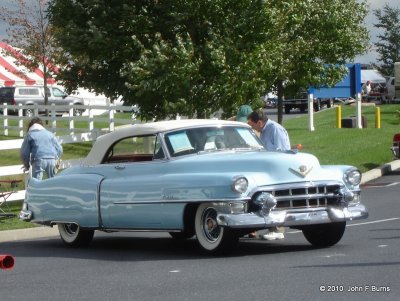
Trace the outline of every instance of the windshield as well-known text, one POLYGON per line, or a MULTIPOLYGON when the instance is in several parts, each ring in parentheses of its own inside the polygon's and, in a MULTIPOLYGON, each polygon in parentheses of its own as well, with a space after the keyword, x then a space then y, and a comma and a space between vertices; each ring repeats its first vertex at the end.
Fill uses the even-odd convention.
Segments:
POLYGON ((259 149, 263 147, 260 141, 254 132, 254 131, 246 127, 232 126, 220 127, 216 126, 214 127, 210 127, 196 128, 181 130, 169 133, 165 135, 165 140, 168 150, 172 157, 174 157, 201 152, 208 151, 231 149, 259 149))

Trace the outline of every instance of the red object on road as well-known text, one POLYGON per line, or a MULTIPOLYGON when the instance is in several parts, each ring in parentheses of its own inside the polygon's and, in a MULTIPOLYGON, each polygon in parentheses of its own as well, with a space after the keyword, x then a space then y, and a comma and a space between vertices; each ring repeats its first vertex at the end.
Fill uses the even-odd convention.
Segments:
POLYGON ((13 256, 9 255, 0 255, 0 269, 12 269, 14 267, 14 263, 15 261, 13 256))

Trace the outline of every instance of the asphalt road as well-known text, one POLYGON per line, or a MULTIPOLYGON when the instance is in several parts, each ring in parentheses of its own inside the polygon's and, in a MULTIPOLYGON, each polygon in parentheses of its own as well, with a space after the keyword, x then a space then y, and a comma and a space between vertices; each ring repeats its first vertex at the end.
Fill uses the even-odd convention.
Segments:
POLYGON ((209 257, 198 248, 195 240, 178 242, 161 233, 96 233, 93 243, 86 249, 73 249, 65 247, 58 237, 52 237, 0 243, 0 254, 12 254, 15 258, 15 267, 11 270, 0 270, 0 301, 17 300, 175 300, 342 300, 399 300, 400 282, 398 275, 400 263, 400 208, 399 203, 400 181, 400 170, 368 183, 363 188, 363 201, 370 210, 369 219, 350 222, 343 238, 337 245, 326 249, 313 249, 299 232, 288 229, 285 240, 270 242, 253 239, 243 239, 231 254, 219 257, 209 257))
MULTIPOLYGON (((308 113, 306 112, 302 113, 298 110, 292 110, 290 114, 287 114, 283 113, 283 120, 295 118, 303 116, 308 116, 308 113)), ((277 121, 278 117, 277 108, 267 108, 269 109, 265 109, 265 111, 267 114, 268 118, 269 118, 272 120, 277 121)))

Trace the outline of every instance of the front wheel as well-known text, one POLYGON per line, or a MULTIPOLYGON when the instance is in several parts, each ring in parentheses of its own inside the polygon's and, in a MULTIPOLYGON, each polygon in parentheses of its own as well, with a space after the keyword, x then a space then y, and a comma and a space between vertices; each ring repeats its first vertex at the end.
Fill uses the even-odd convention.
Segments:
POLYGON ((35 113, 33 108, 28 108, 23 111, 23 115, 27 117, 31 117, 30 118, 34 116, 35 113))
POLYGON ((58 228, 60 236, 63 242, 69 246, 80 247, 88 246, 92 240, 94 235, 94 230, 85 230, 81 229, 79 225, 72 223, 64 223, 62 224, 58 224, 58 228))
POLYGON ((202 248, 208 252, 213 253, 220 253, 225 251, 235 246, 238 241, 238 237, 231 229, 222 227, 218 225, 217 220, 217 211, 214 206, 210 203, 204 203, 199 205, 196 212, 195 221, 195 231, 198 242, 202 248))
POLYGON ((302 231, 305 237, 313 246, 320 247, 329 247, 339 242, 343 235, 346 227, 346 222, 336 222, 338 223, 323 224, 308 226, 302 229, 302 231))

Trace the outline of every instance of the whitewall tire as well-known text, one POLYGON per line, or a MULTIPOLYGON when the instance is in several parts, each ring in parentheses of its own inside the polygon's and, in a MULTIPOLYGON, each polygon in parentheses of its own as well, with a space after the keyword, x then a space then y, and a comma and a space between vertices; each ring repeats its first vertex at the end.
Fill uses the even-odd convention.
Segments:
POLYGON ((74 223, 60 223, 62 224, 58 224, 58 228, 60 236, 63 242, 68 245, 71 246, 81 247, 89 245, 93 238, 94 234, 94 230, 84 230, 80 228, 80 226, 74 223))
POLYGON ((238 237, 231 229, 222 227, 218 225, 217 220, 217 211, 212 203, 204 203, 199 205, 196 212, 195 219, 195 231, 198 242, 202 248, 208 252, 213 253, 218 253, 223 252, 233 247, 238 242, 238 237))

